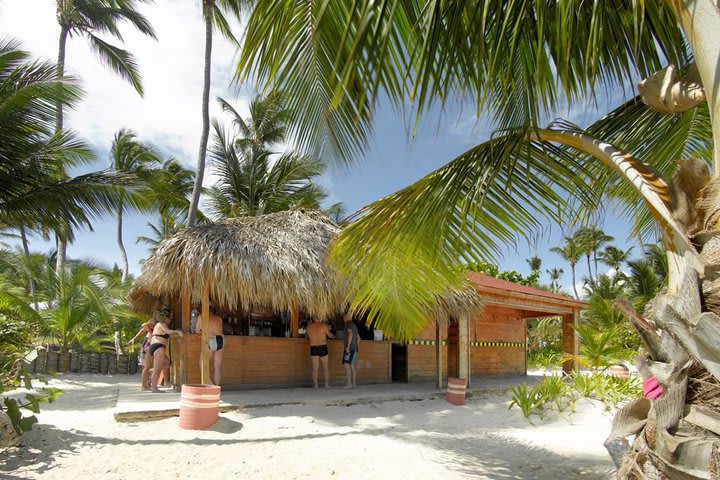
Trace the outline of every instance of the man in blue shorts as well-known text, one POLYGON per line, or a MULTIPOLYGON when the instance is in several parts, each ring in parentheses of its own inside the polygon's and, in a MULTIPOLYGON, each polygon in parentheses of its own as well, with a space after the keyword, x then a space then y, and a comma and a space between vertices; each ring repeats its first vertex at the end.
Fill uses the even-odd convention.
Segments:
POLYGON ((353 322, 351 313, 349 312, 344 315, 345 327, 344 325, 345 336, 344 343, 345 347, 342 362, 346 371, 347 380, 345 388, 356 388, 356 363, 358 351, 359 334, 356 324, 353 322))

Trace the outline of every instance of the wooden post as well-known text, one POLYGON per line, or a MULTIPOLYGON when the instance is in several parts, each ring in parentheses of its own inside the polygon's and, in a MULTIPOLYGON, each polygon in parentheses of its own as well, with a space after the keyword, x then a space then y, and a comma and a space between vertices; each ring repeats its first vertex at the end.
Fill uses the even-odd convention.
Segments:
POLYGON ((210 299, 210 284, 208 280, 205 286, 203 292, 201 311, 201 323, 202 335, 200 351, 201 363, 201 384, 209 384, 211 379, 210 374, 209 349, 209 321, 210 311, 209 307, 210 299))
POLYGON ((463 314, 458 317, 458 377, 466 380, 468 386, 470 383, 469 354, 469 314, 463 314))
POLYGON ((436 353, 436 389, 443 389, 442 352, 442 344, 441 325, 441 321, 439 318, 435 320, 436 326, 436 343, 435 347, 436 353))
MULTIPOLYGON (((187 334, 189 334, 191 309, 189 290, 185 287, 182 291, 181 304, 181 329, 187 334)), ((181 385, 187 383, 187 341, 185 337, 179 338, 181 352, 178 378, 176 379, 176 383, 181 385)))
POLYGON ((298 331, 299 329, 299 307, 297 302, 293 301, 292 305, 291 318, 291 336, 296 339, 299 335, 298 331))
MULTIPOLYGON (((579 325, 579 309, 573 309, 573 313, 563 315, 562 318, 563 354, 579 355, 580 347, 579 337, 576 332, 572 327, 572 325, 579 325)), ((578 367, 577 361, 573 360, 569 360, 562 363, 563 372, 567 374, 572 372, 576 368, 578 367)))

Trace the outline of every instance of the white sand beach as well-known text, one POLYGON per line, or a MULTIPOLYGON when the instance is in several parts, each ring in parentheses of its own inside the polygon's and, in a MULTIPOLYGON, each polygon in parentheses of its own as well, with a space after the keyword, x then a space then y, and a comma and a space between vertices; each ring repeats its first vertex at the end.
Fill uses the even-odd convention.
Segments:
POLYGON ((509 394, 468 400, 465 406, 455 407, 442 400, 400 401, 342 406, 282 406, 223 413, 217 424, 207 431, 180 430, 177 418, 135 423, 116 423, 113 417, 118 388, 118 377, 78 375, 54 379, 52 384, 67 391, 55 404, 43 406, 39 425, 22 437, 22 447, 0 452, 0 478, 17 479, 182 479, 273 478, 344 479, 417 478, 546 479, 598 479, 610 477, 614 467, 602 444, 610 428, 611 417, 597 402, 581 401, 570 421, 555 414, 532 426, 515 410, 508 411, 509 394))

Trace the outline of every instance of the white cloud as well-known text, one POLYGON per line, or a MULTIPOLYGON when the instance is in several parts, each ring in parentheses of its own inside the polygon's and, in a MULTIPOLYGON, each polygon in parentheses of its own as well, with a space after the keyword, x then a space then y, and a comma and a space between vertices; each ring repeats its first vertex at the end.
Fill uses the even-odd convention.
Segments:
MULTIPOLYGON (((68 39, 66 57, 67 72, 80 78, 87 95, 75 111, 68 112, 66 126, 74 130, 94 145, 108 147, 115 132, 124 127, 134 129, 143 140, 154 143, 190 167, 196 164, 201 127, 201 106, 204 46, 204 24, 200 9, 201 2, 173 1, 166 0, 141 7, 158 34, 157 42, 126 26, 121 27, 125 48, 134 54, 139 64, 145 95, 141 98, 129 83, 119 77, 106 67, 90 49, 86 40, 78 36, 68 39)), ((41 57, 54 60, 57 55, 58 28, 53 2, 29 2, 25 0, 6 0, 0 4, 0 28, 5 34, 21 40, 24 48, 41 57)), ((211 101, 211 116, 219 114, 214 97, 221 96, 233 99, 241 111, 247 111, 247 102, 244 96, 236 99, 235 88, 230 87, 237 58, 237 48, 219 35, 214 35, 211 101)), ((241 26, 236 22, 234 32, 241 32, 241 26)), ((116 39, 107 39, 117 45, 116 39)))

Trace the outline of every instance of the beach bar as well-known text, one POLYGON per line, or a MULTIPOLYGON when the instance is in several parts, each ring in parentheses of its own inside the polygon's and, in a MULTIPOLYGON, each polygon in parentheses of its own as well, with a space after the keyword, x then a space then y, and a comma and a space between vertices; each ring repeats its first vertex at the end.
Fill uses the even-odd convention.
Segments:
MULTIPOLYGON (((321 212, 299 210, 252 217, 244 217, 186 229, 163 241, 154 254, 146 263, 130 294, 130 304, 135 311, 150 314, 160 305, 171 306, 174 315, 173 326, 190 333, 194 310, 199 313, 201 322, 209 318, 210 308, 222 317, 225 339, 222 386, 226 388, 247 388, 308 385, 312 382, 308 340, 302 338, 305 322, 318 318, 328 321, 335 331, 342 333, 342 312, 348 302, 344 280, 326 265, 329 242, 340 232, 340 228, 321 212)), ((209 367, 200 371, 201 345, 209 344, 203 335, 191 333, 171 338, 172 380, 174 384, 205 383, 209 380, 209 367)), ((391 381, 391 342, 377 338, 372 329, 361 324, 362 352, 357 365, 359 382, 382 383, 391 381)), ((329 340, 331 376, 337 384, 344 379, 344 370, 339 361, 343 347, 341 340, 329 340)))
MULTIPOLYGON (((328 322, 332 331, 343 334, 342 314, 348 302, 348 278, 343 278, 326 264, 330 241, 340 233, 340 228, 321 212, 299 210, 258 216, 229 219, 218 223, 188 228, 163 241, 145 265, 130 293, 130 305, 135 311, 150 314, 163 304, 173 309, 173 327, 192 332, 198 314, 202 324, 209 317, 211 309, 223 318, 224 346, 222 387, 233 389, 304 386, 311 384, 311 365, 308 340, 304 338, 304 326, 315 318, 328 322)), ((577 324, 584 302, 469 271, 467 286, 439 298, 435 310, 428 313, 428 326, 408 342, 395 342, 385 338, 364 319, 356 318, 362 341, 357 365, 359 382, 367 383, 432 381, 442 389, 450 376, 465 379, 469 382, 484 376, 522 375, 526 373, 527 318, 558 316, 563 323, 563 351, 578 354, 579 342, 571 324, 577 324)), ((172 381, 175 386, 190 383, 206 383, 210 380, 209 361, 202 362, 205 367, 201 372, 200 358, 208 354, 207 326, 203 324, 202 335, 193 333, 171 338, 172 381)), ((344 382, 344 370, 340 362, 343 349, 342 340, 328 340, 332 384, 344 382)), ((568 371, 573 365, 569 362, 563 366, 568 371)))

